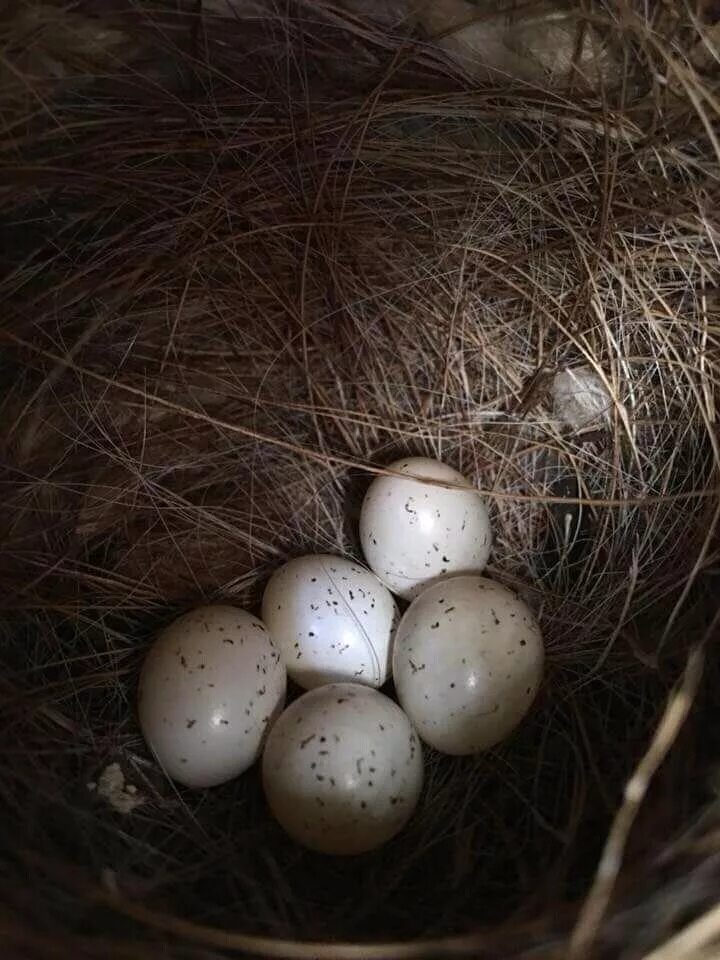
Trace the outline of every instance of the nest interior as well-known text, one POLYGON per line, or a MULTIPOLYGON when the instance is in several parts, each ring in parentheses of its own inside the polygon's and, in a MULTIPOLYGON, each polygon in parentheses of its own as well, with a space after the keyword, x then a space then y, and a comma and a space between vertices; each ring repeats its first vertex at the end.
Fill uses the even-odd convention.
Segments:
POLYGON ((374 6, 239 3, 196 10, 158 6, 12 6, 2 19, 2 399, 0 767, 0 923, 11 957, 88 957, 205 956, 224 950, 319 956, 305 941, 415 944, 413 956, 429 956, 428 937, 453 936, 452 950, 559 957, 567 940, 608 955, 643 957, 712 907, 720 881, 715 763, 720 745, 717 663, 712 651, 717 607, 718 444, 714 396, 718 371, 718 107, 711 10, 607 4, 585 5, 578 23, 603 41, 605 73, 541 74, 472 74, 394 3, 374 6), (210 792, 180 791, 162 776, 138 733, 134 704, 139 664, 156 627, 196 603, 223 599, 255 609, 268 574, 289 556, 322 550, 358 557, 358 508, 372 473, 406 452, 440 457, 470 476, 490 506, 496 541, 488 573, 522 591, 539 615, 549 657, 546 684, 530 717, 504 746, 474 759, 427 755, 425 791, 417 814, 398 838, 378 852, 347 860, 318 857, 291 844, 267 814, 256 771, 210 792), (606 900, 598 899, 598 868, 625 816, 630 818, 606 900), (582 385, 570 407, 558 385, 567 374, 582 385), (625 788, 638 767, 648 775, 640 798, 625 788), (109 769, 120 777, 115 793, 102 789, 109 769), (588 413, 586 392, 602 400, 588 413))

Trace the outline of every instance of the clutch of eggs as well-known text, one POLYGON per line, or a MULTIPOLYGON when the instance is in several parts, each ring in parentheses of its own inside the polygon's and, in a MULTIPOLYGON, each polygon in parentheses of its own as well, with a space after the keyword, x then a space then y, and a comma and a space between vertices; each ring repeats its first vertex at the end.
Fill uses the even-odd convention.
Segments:
POLYGON ((293 559, 275 572, 267 585, 262 601, 262 616, 287 665, 288 674, 303 688, 310 689, 323 684, 345 680, 380 688, 389 677, 391 666, 391 641, 399 616, 396 604, 391 594, 375 575, 359 564, 340 557, 328 555, 311 555, 293 559))
POLYGON ((279 651, 262 622, 244 610, 227 605, 213 605, 195 609, 175 620, 159 634, 149 652, 142 668, 138 698, 139 720, 144 737, 164 771, 172 778, 185 786, 199 788, 217 785, 237 776, 249 768, 259 755, 266 732, 284 705, 286 688, 286 670, 279 651))
POLYGON ((305 847, 327 854, 360 854, 382 845, 400 831, 415 810, 423 780, 422 747, 408 718, 396 703, 368 686, 342 683, 322 686, 306 693, 288 707, 272 728, 263 753, 262 772, 265 795, 275 817, 288 834, 305 847))
POLYGON ((442 578, 462 573, 481 572, 487 564, 492 540, 487 508, 477 493, 460 473, 437 460, 417 457, 397 461, 387 468, 397 474, 377 477, 370 485, 361 508, 360 537, 365 558, 373 571, 392 592, 410 601, 430 584, 442 578), (447 487, 425 483, 419 477, 451 484, 447 487))
POLYGON ((480 576, 461 576, 429 586, 407 609, 398 628, 394 646, 393 671, 396 690, 401 705, 426 743, 447 754, 470 754, 491 748, 510 734, 526 714, 540 686, 543 672, 544 651, 539 628, 529 608, 519 596, 496 582, 480 576))
POLYGON ((516 594, 482 576, 492 544, 487 507, 461 474, 437 460, 419 457, 399 460, 370 485, 361 510, 360 538, 371 571, 357 562, 326 554, 302 556, 282 565, 269 580, 262 600, 262 620, 230 605, 203 606, 182 616, 159 633, 147 656, 140 678, 139 713, 142 732, 165 773, 188 787, 209 787, 239 776, 263 753, 262 776, 265 795, 273 815, 289 835, 308 848, 327 854, 358 854, 381 846, 403 828, 417 805, 424 777, 420 739, 441 752, 458 755, 485 751, 509 735, 526 714, 542 682, 543 642, 531 611, 516 594), (287 673, 307 691, 284 712, 287 673), (377 691, 392 675, 400 706, 377 691), (391 590, 411 603, 401 621, 391 590))

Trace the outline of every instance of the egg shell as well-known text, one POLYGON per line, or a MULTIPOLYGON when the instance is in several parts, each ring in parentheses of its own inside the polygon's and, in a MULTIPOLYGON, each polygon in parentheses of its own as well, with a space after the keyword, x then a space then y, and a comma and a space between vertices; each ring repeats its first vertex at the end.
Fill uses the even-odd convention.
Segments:
POLYGON ((283 713, 270 733, 263 758, 263 786, 272 813, 290 836, 306 847, 326 854, 341 855, 358 854, 380 846, 402 830, 416 807, 424 779, 421 744, 407 716, 392 700, 368 686, 342 683, 323 686, 304 694, 283 713))
POLYGON ((272 575, 264 594, 262 608, 263 618, 282 653, 289 674, 302 688, 311 689, 322 684, 343 681, 356 682, 378 687, 385 683, 391 672, 391 642, 399 617, 397 606, 391 594, 375 575, 358 563, 331 555, 308 555, 291 560, 272 575))
POLYGON ((516 594, 488 578, 465 575, 436 584, 424 591, 409 607, 398 626, 394 649, 394 680, 399 701, 426 743, 445 753, 457 755, 470 754, 485 750, 503 740, 516 728, 532 704, 542 681, 544 653, 540 630, 528 605, 516 594))
POLYGON ((212 605, 195 609, 178 618, 159 633, 147 656, 141 672, 138 699, 139 720, 144 737, 165 772, 174 780, 189 787, 200 788, 220 784, 244 772, 258 757, 267 730, 284 705, 286 686, 286 671, 279 652, 264 624, 246 611, 229 605, 212 605))
POLYGON ((360 535, 363 552, 371 569, 394 593, 406 599, 412 599, 433 582, 462 573, 480 573, 487 565, 492 539, 487 506, 461 473, 439 461, 426 458, 405 458, 390 465, 389 469, 407 476, 381 476, 372 481, 361 508, 360 535), (424 477, 466 487, 461 489, 427 484, 412 477, 424 477))

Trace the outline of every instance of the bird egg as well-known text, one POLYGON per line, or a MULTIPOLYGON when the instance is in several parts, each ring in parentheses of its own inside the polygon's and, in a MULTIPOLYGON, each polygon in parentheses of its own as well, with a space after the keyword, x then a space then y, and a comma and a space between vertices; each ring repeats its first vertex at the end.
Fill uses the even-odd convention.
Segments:
POLYGON ((411 599, 432 582, 461 573, 481 572, 487 564, 492 538, 486 505, 464 477, 454 469, 436 460, 425 458, 406 458, 393 463, 388 469, 402 476, 379 475, 370 485, 362 506, 360 521, 360 536, 364 555, 370 567, 392 592, 406 599, 411 599), (451 484, 446 487, 424 482, 419 477, 451 484))
POLYGON ((368 686, 342 683, 319 687, 301 696, 283 713, 269 734, 262 765, 264 791, 273 815, 288 834, 303 846, 326 854, 341 855, 364 853, 386 843, 403 828, 416 807, 423 782, 423 762, 420 742, 407 716, 392 700, 368 686))
POLYGON ((530 609, 518 595, 488 578, 463 575, 428 587, 407 609, 398 628, 394 648, 394 680, 399 701, 426 743, 447 754, 463 755, 486 750, 506 738, 522 720, 538 692, 542 680, 544 653, 540 630, 530 609))
POLYGON ((139 720, 144 737, 164 771, 174 780, 189 787, 201 788, 220 784, 244 772, 258 757, 267 730, 284 705, 286 686, 286 670, 279 651, 262 621, 243 610, 226 604, 197 608, 178 618, 159 633, 146 658, 141 673, 138 700, 139 720))
POLYGON ((399 618, 396 604, 391 594, 376 576, 359 563, 331 555, 310 555, 291 560, 273 574, 264 593, 262 608, 263 618, 280 649, 291 677, 305 689, 332 682, 348 681, 379 687, 387 681, 391 668, 391 642, 399 618))

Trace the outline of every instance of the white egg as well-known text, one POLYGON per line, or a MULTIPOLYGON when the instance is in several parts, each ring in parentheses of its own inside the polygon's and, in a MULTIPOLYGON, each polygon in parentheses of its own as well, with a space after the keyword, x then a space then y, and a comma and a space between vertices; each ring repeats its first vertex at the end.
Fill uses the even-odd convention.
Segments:
POLYGON ((394 678, 398 699, 425 742, 443 752, 456 755, 469 754, 488 749, 508 736, 527 712, 542 682, 544 653, 540 631, 531 610, 515 593, 482 576, 462 576, 435 584, 422 593, 408 608, 397 630, 394 649, 394 678))
POLYGON ((293 559, 275 572, 267 585, 262 604, 262 616, 282 654, 289 674, 300 686, 309 689, 323 684, 345 680, 380 687, 389 677, 391 666, 391 641, 399 616, 394 599, 377 577, 360 564, 346 559, 329 555, 312 555, 293 559))
POLYGON ((272 813, 290 836, 307 847, 326 854, 360 854, 382 845, 401 830, 415 809, 422 788, 423 768, 421 744, 408 718, 394 702, 376 690, 362 685, 342 683, 317 688, 301 696, 283 713, 269 734, 262 765, 264 790, 272 813))
POLYGON ((144 737, 165 772, 176 781, 190 787, 208 787, 222 783, 244 772, 258 756, 267 730, 283 707, 286 687, 286 672, 280 653, 262 621, 243 610, 225 604, 198 608, 182 616, 161 631, 148 653, 141 673, 138 699, 139 717, 144 737))
POLYGON ((408 476, 379 476, 370 485, 362 506, 360 521, 360 534, 363 551, 370 567, 393 592, 410 600, 433 581, 461 573, 481 572, 486 567, 492 540, 486 505, 461 474, 439 461, 426 458, 405 458, 390 465, 389 469, 408 476), (442 487, 421 482, 413 477, 424 477, 466 487, 465 489, 442 487))

